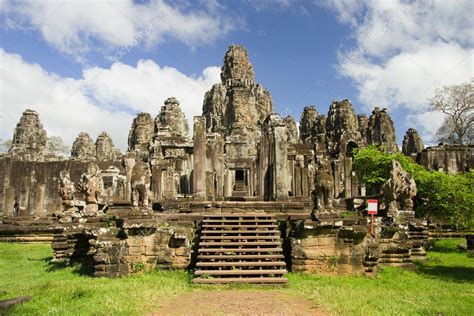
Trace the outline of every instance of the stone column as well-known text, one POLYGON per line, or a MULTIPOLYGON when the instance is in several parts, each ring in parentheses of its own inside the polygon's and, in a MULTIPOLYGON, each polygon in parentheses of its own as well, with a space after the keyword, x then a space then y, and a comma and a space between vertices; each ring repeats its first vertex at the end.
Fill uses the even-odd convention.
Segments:
POLYGON ((29 211, 28 207, 29 201, 29 180, 27 176, 21 178, 20 185, 19 209, 19 216, 29 216, 29 211))
POLYGON ((301 178, 302 176, 301 184, 302 192, 302 196, 305 197, 309 196, 308 189, 308 181, 309 183, 308 176, 308 169, 303 167, 301 171, 302 171, 301 178))
POLYGON ((15 196, 15 192, 14 188, 9 186, 9 187, 6 188, 5 193, 5 197, 3 207, 4 205, 3 212, 4 216, 14 216, 14 210, 15 196))
POLYGON ((344 188, 344 197, 347 198, 351 198, 353 194, 352 193, 352 158, 350 157, 345 157, 344 160, 344 183, 345 181, 344 188))
POLYGON ((45 189, 45 185, 43 184, 37 186, 35 191, 34 210, 34 215, 39 216, 43 215, 44 205, 45 189))
POLYGON ((204 116, 194 116, 194 135, 193 140, 194 144, 193 155, 193 194, 196 199, 206 200, 206 135, 205 131, 206 125, 206 120, 204 116))
POLYGON ((275 126, 274 133, 275 140, 274 145, 274 180, 276 182, 275 200, 287 200, 288 198, 289 183, 288 168, 288 156, 287 158, 288 147, 286 131, 286 124, 283 124, 275 126))

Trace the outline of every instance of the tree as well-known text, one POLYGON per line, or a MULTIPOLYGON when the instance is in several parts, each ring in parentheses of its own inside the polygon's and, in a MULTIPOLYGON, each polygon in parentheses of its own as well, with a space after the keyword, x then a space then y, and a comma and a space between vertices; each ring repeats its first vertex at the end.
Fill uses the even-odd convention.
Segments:
POLYGON ((408 173, 412 176, 416 183, 417 187, 417 194, 414 200, 415 204, 414 208, 417 216, 428 219, 435 218, 451 225, 459 229, 472 229, 474 226, 474 189, 474 171, 462 174, 452 175, 443 172, 435 171, 429 171, 406 156, 400 153, 385 153, 373 145, 362 149, 356 149, 354 153, 354 159, 353 166, 360 183, 365 185, 369 188, 380 190, 381 185, 390 177, 390 172, 392 164, 392 160, 397 160, 408 173))
POLYGON ((438 141, 454 144, 470 144, 474 143, 474 85, 471 83, 465 83, 460 85, 446 86, 436 89, 434 97, 430 101, 432 109, 440 112, 446 115, 444 122, 437 132, 438 141))
POLYGON ((56 136, 51 136, 50 138, 49 136, 46 145, 46 151, 49 155, 56 156, 60 156, 65 157, 63 156, 68 156, 70 152, 70 148, 64 144, 62 139, 60 137, 56 136))
POLYGON ((5 140, 1 139, 0 140, 0 153, 7 153, 10 148, 12 144, 12 140, 10 139, 5 140))

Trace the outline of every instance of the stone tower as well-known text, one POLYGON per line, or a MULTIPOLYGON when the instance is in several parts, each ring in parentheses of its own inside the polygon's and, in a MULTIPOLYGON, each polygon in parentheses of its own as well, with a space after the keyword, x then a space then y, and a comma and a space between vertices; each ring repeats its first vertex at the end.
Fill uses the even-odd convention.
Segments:
POLYGON ((23 113, 21 118, 14 131, 11 148, 9 150, 9 155, 16 158, 16 159, 30 161, 42 161, 44 158, 47 139, 47 134, 40 121, 38 113, 35 111, 27 109, 23 113))
POLYGON ((354 146, 359 147, 362 141, 359 129, 358 119, 355 113, 352 105, 349 100, 346 99, 341 101, 334 101, 330 106, 326 122, 326 129, 327 147, 329 155, 335 158, 341 153, 344 155, 350 154, 350 152, 354 146))
POLYGON ((118 158, 117 151, 117 150, 114 146, 112 139, 106 132, 102 132, 98 137, 95 144, 96 146, 96 156, 97 160, 114 160, 118 158))
POLYGON ((162 107, 160 112, 155 119, 156 138, 161 139, 167 138, 184 139, 189 139, 189 129, 187 121, 183 112, 180 107, 180 103, 175 97, 171 97, 166 99, 162 107))
POLYGON ((81 132, 77 137, 73 143, 71 151, 71 158, 82 160, 94 160, 96 156, 96 146, 90 136, 86 132, 81 132))
POLYGON ((154 123, 152 118, 149 113, 140 113, 134 118, 128 137, 128 151, 136 153, 140 157, 144 159, 149 156, 149 147, 154 135, 154 123))
POLYGON ((367 141, 368 145, 376 144, 380 146, 382 150, 389 152, 398 152, 398 147, 396 141, 396 134, 393 121, 385 108, 380 110, 378 107, 375 107, 372 114, 369 118, 367 126, 367 141))
POLYGON ((406 131, 406 135, 404 137, 402 147, 402 151, 404 154, 409 156, 418 154, 419 153, 424 149, 424 144, 416 129, 410 128, 406 131))
POLYGON ((206 128, 207 132, 218 132, 224 135, 228 141, 232 141, 235 144, 241 144, 228 151, 232 156, 232 154, 244 156, 256 156, 255 150, 257 141, 260 137, 261 131, 261 126, 266 117, 273 112, 273 104, 270 92, 260 85, 255 83, 254 71, 246 50, 243 46, 233 45, 229 47, 224 59, 224 64, 221 69, 221 83, 215 85, 205 94, 203 106, 203 115, 206 119, 206 128))

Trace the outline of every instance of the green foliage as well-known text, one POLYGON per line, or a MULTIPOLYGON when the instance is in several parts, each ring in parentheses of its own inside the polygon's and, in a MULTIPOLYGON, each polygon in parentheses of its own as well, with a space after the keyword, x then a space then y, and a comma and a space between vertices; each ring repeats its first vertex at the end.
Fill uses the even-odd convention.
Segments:
POLYGON ((370 188, 375 188, 383 184, 383 182, 387 180, 389 176, 392 158, 380 151, 377 147, 372 145, 362 149, 354 149, 354 155, 353 168, 356 172, 359 182, 370 188))
POLYGON ((145 270, 145 266, 144 263, 140 262, 136 262, 134 263, 133 264, 133 270, 135 273, 142 272, 145 270))
POLYGON ((474 172, 455 175, 450 175, 443 172, 433 171, 429 171, 417 164, 411 159, 401 153, 387 153, 383 152, 373 145, 362 149, 355 150, 353 167, 360 182, 364 184, 369 188, 379 188, 390 176, 392 160, 397 160, 402 166, 414 179, 417 185, 418 192, 415 201, 415 209, 417 216, 428 218, 428 219, 433 217, 444 221, 458 229, 469 229, 473 227, 474 197, 474 172))
POLYGON ((327 258, 327 262, 329 267, 335 269, 337 266, 339 262, 339 256, 334 255, 332 256, 331 256, 327 258))

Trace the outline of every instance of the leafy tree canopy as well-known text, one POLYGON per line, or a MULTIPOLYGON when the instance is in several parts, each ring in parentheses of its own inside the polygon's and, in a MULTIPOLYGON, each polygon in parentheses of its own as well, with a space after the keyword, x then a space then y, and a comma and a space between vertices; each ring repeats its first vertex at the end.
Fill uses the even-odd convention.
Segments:
POLYGON ((457 228, 474 228, 474 210, 474 171, 462 174, 452 175, 443 172, 435 171, 429 171, 420 165, 416 163, 410 158, 400 153, 385 153, 373 145, 362 149, 356 149, 354 155, 354 161, 353 166, 360 183, 364 184, 369 188, 379 188, 390 176, 390 172, 393 159, 397 160, 402 166, 414 179, 417 185, 418 192, 415 201, 415 211, 417 216, 429 219, 432 218, 440 219, 457 228))

